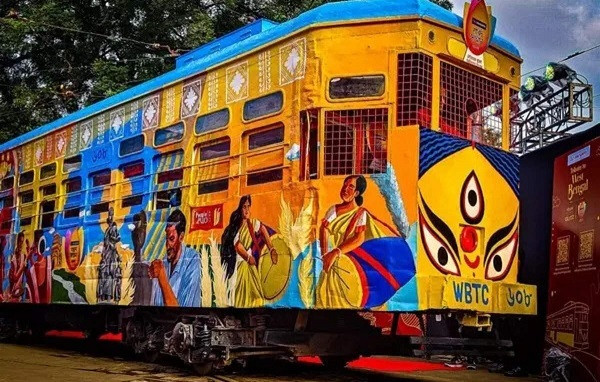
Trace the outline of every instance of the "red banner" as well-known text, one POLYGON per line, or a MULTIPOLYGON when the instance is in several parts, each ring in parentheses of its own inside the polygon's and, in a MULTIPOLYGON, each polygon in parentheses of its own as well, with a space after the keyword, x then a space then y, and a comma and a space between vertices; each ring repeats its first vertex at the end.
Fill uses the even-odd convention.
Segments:
POLYGON ((214 229, 223 228, 223 204, 219 204, 217 205, 209 206, 193 207, 191 210, 191 221, 190 232, 201 230, 206 231, 214 229))

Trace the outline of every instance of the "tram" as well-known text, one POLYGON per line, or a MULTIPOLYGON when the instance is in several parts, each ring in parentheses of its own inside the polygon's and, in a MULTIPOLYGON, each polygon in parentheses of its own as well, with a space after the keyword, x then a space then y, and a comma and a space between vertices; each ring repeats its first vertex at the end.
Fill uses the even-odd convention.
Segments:
MULTIPOLYGON (((483 0, 474 0, 466 6, 464 19, 426 0, 364 0, 328 3, 281 24, 261 19, 176 58, 176 69, 0 145, 1 269, 0 325, 5 337, 19 327, 35 331, 76 326, 92 336, 106 330, 124 333, 124 340, 148 357, 161 351, 174 354, 204 371, 243 357, 318 355, 326 362, 342 364, 355 357, 382 351, 379 330, 358 313, 368 311, 399 313, 454 312, 461 325, 487 327, 492 315, 537 314, 536 286, 518 284, 519 202, 518 158, 508 152, 510 100, 519 89, 521 61, 517 47, 494 33, 496 20, 483 0)), ((399 351, 399 341, 385 350, 399 351)))

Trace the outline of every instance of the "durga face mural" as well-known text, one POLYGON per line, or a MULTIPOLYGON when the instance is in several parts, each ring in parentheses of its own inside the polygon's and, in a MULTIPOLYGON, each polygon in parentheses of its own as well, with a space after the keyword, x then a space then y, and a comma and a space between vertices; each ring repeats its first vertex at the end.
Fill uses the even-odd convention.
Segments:
POLYGON ((419 229, 418 244, 421 256, 419 272, 448 275, 466 278, 516 282, 519 214, 518 187, 514 173, 518 165, 517 160, 509 154, 499 152, 486 146, 473 146, 465 141, 423 130, 422 137, 430 144, 438 142, 437 149, 425 149, 421 154, 421 165, 418 200, 419 229))

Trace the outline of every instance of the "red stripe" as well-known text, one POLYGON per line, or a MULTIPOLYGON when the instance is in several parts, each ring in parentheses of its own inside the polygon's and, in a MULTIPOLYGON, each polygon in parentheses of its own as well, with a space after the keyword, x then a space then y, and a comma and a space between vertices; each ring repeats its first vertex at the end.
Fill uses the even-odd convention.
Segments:
POLYGON ((357 248, 351 252, 353 254, 362 260, 366 262, 384 277, 385 280, 396 290, 400 289, 400 285, 391 273, 378 261, 371 255, 361 248, 357 248))

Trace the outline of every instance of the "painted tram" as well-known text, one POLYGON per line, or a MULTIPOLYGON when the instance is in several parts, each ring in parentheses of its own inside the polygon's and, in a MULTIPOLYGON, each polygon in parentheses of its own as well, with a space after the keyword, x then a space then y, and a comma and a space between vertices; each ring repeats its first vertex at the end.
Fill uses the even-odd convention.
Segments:
MULTIPOLYGON (((320 355, 326 363, 342 363, 359 355, 382 351, 379 329, 369 325, 362 312, 455 312, 462 325, 484 325, 493 314, 536 314, 536 287, 517 283, 519 225, 518 159, 508 152, 510 101, 520 86, 520 53, 510 42, 494 34, 495 20, 483 0, 466 4, 464 19, 425 0, 363 0, 325 4, 282 24, 261 19, 179 57, 174 70, 0 145, 0 271, 0 332, 7 338, 18 328, 34 331, 75 326, 92 336, 107 330, 124 333, 124 340, 149 358, 161 351, 177 355, 203 372, 243 356, 320 355)), ((387 351, 398 350, 399 341, 387 351)))

